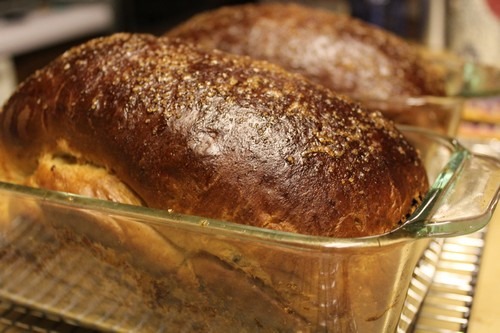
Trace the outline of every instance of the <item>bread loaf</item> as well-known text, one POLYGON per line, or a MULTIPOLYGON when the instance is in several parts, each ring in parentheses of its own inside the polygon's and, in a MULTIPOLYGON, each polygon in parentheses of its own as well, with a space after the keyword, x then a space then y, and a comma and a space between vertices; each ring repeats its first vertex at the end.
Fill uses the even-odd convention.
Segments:
POLYGON ((29 185, 173 211, 290 232, 335 237, 357 237, 384 233, 394 228, 409 215, 428 188, 425 171, 415 150, 393 124, 376 112, 364 112, 360 106, 337 96, 333 92, 272 64, 221 52, 198 49, 179 40, 140 34, 116 34, 90 41, 68 51, 24 81, 4 106, 0 115, 1 162, 10 180, 29 185))
POLYGON ((237 54, 242 54, 276 63, 291 71, 300 73, 312 80, 336 91, 362 98, 387 98, 393 96, 414 96, 429 95, 440 96, 445 94, 445 84, 442 75, 421 56, 415 47, 396 35, 377 27, 348 16, 321 9, 317 9, 298 4, 262 3, 224 7, 199 14, 167 32, 167 36, 180 38, 209 49, 215 48, 237 54))

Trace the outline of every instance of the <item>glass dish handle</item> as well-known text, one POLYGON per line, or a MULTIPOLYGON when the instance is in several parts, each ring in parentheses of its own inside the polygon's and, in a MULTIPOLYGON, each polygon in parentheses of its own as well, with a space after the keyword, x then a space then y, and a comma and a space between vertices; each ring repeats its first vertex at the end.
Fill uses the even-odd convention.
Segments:
POLYGON ((429 200, 430 204, 425 207, 420 207, 412 219, 399 229, 405 234, 409 234, 413 237, 421 238, 436 237, 453 237, 472 233, 486 226, 494 212, 500 197, 500 160, 490 156, 475 154, 462 150, 463 157, 459 166, 448 166, 449 169, 458 168, 458 172, 445 171, 440 175, 443 186, 431 189, 430 194, 437 200, 429 200))

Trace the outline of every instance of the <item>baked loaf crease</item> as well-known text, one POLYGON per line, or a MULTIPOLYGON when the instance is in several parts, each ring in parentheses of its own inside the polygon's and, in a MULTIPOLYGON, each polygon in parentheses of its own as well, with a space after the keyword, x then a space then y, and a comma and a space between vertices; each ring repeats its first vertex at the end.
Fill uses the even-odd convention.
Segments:
POLYGON ((12 180, 33 186, 88 195, 95 197, 273 229, 313 235, 337 237, 355 237, 385 233, 397 226, 411 211, 428 189, 426 173, 414 148, 392 124, 377 112, 366 112, 358 105, 339 97, 329 90, 271 64, 247 57, 200 49, 178 40, 141 34, 122 33, 96 39, 69 50, 23 82, 4 106, 0 116, 0 136, 3 168, 12 180))
POLYGON ((387 98, 393 96, 415 96, 428 95, 441 96, 445 94, 445 84, 443 74, 421 56, 417 48, 394 34, 360 20, 328 10, 309 7, 297 4, 265 3, 228 6, 198 14, 165 33, 171 37, 177 37, 209 49, 215 48, 232 53, 247 55, 279 64, 289 70, 303 74, 312 80, 336 91, 362 98, 387 98))

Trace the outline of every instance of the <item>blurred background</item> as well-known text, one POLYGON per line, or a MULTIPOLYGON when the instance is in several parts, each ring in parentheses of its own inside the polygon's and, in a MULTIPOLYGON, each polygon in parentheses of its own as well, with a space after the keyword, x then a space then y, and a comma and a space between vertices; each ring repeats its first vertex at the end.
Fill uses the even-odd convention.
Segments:
MULTIPOLYGON (((68 47, 81 42, 86 39, 116 31, 145 32, 160 34, 169 28, 197 12, 221 6, 255 1, 231 0, 192 0, 174 1, 152 0, 0 0, 0 57, 12 59, 17 80, 21 80, 35 68, 39 67, 68 47)), ((467 57, 471 57, 500 67, 500 0, 305 0, 298 1, 308 5, 322 7, 352 15, 392 31, 406 38, 421 42, 434 49, 449 49, 467 57)))
MULTIPOLYGON (((161 34, 173 26, 198 12, 222 6, 247 2, 270 1, 266 0, 245 1, 241 0, 187 0, 179 1, 145 0, 0 0, 0 105, 11 94, 16 85, 37 69, 42 67, 68 48, 91 38, 121 31, 161 34)), ((432 51, 450 51, 465 59, 500 68, 500 0, 295 0, 307 5, 321 7, 356 17, 389 30, 411 41, 422 44, 432 51)), ((500 123, 500 98, 470 104, 475 111, 480 110, 495 123, 493 136, 500 136, 497 123, 500 123)), ((478 121, 474 121, 476 126, 471 128, 471 133, 475 135, 478 121)), ((492 132, 490 125, 486 131, 492 132)))

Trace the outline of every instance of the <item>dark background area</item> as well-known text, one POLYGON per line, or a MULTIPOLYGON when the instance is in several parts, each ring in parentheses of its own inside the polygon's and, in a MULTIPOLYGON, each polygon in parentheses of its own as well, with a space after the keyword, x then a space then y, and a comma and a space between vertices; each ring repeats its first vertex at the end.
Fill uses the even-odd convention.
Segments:
MULTIPOLYGON (((173 26, 188 18, 198 12, 219 7, 225 5, 231 5, 252 2, 254 1, 232 0, 186 0, 180 1, 148 0, 144 1, 138 0, 114 0, 113 4, 115 15, 115 24, 111 31, 104 31, 100 34, 96 35, 92 35, 39 49, 29 53, 16 55, 13 59, 16 70, 17 80, 20 82, 37 69, 43 67, 56 57, 71 47, 79 44, 91 38, 104 34, 121 31, 122 32, 136 32, 157 34, 161 34, 173 26)), ((17 11, 10 13, 12 20, 22 16, 22 12, 17 11)), ((29 8, 23 8, 25 11, 29 8)))
POLYGON ((202 1, 191 0, 175 1, 153 0, 142 1, 138 0, 122 0, 117 2, 117 29, 122 31, 137 32, 147 32, 156 34, 160 34, 168 29, 193 15, 195 13, 219 7, 225 5, 231 5, 252 2, 254 1, 234 0, 208 0, 202 1))

